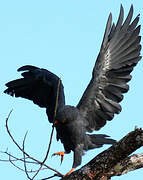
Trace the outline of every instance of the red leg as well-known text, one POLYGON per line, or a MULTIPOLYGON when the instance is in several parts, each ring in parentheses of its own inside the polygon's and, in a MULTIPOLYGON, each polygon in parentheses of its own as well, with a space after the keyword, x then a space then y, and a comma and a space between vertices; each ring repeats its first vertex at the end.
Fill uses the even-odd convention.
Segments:
POLYGON ((74 170, 76 168, 72 168, 69 172, 64 175, 63 177, 70 175, 74 170))

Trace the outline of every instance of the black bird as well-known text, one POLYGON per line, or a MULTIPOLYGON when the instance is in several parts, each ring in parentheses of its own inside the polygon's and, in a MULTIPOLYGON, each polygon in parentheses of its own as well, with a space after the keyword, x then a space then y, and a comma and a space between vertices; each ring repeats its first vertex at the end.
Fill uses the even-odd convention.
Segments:
MULTIPOLYGON (((119 114, 121 111, 121 107, 119 103, 122 101, 124 93, 128 92, 129 88, 128 81, 130 81, 132 76, 130 74, 133 70, 133 69, 141 58, 140 54, 141 48, 140 42, 141 38, 139 35, 140 31, 140 24, 138 27, 139 15, 132 21, 133 11, 133 5, 132 5, 126 18, 123 22, 124 12, 122 5, 121 5, 119 17, 116 24, 112 23, 112 14, 110 13, 107 23, 102 44, 92 73, 92 77, 81 99, 76 107, 68 105, 65 105, 65 100, 63 84, 59 81, 59 77, 48 70, 29 65, 24 66, 18 69, 18 71, 25 71, 21 74, 23 78, 18 79, 11 81, 6 84, 7 88, 4 92, 12 96, 25 98, 33 101, 33 102, 41 107, 45 107, 48 118, 50 123, 54 123, 57 133, 57 140, 60 139, 63 144, 66 153, 74 152, 73 163, 72 170, 68 173, 66 175, 70 174, 74 169, 81 164, 83 152, 94 148, 98 148, 105 144, 114 144, 115 140, 108 138, 108 136, 103 134, 87 134, 99 129, 105 125, 108 120, 112 120, 115 114, 119 114), (56 102, 56 98, 58 86, 58 82, 60 82, 57 111, 56 117, 54 117, 54 113, 56 102)), ((63 156, 65 153, 60 152, 54 154, 63 156)))

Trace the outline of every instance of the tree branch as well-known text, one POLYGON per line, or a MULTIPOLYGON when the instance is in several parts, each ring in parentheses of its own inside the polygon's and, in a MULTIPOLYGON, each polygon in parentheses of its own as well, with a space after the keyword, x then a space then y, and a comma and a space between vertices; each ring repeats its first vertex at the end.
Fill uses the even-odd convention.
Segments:
POLYGON ((127 173, 134 170, 141 168, 143 168, 143 154, 135 154, 131 156, 126 158, 120 162, 115 166, 114 167, 108 174, 110 177, 115 176, 119 176, 127 173))
POLYGON ((76 171, 70 175, 66 177, 62 178, 62 180, 78 180, 82 179, 91 180, 109 180, 112 176, 119 175, 123 174, 141 167, 143 167, 143 155, 135 155, 128 157, 129 155, 142 146, 143 146, 143 130, 141 129, 135 129, 135 130, 131 132, 124 137, 118 142, 114 145, 109 148, 98 155, 88 163, 80 169, 76 171), (138 160, 139 157, 139 162, 138 160))

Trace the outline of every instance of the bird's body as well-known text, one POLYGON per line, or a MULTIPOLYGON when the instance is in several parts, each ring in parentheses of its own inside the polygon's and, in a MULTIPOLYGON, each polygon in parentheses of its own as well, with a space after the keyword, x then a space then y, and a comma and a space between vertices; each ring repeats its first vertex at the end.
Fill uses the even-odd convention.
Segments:
POLYGON ((101 48, 92 73, 92 77, 81 99, 76 107, 70 106, 65 104, 64 88, 61 80, 59 85, 58 83, 60 78, 48 70, 28 65, 19 68, 18 71, 24 71, 22 74, 23 78, 17 79, 6 84, 7 88, 4 92, 16 97, 22 97, 31 100, 38 105, 46 108, 47 115, 50 123, 54 123, 57 133, 57 140, 60 139, 63 144, 66 153, 74 152, 73 168, 75 168, 81 164, 82 156, 83 152, 91 149, 100 147, 104 144, 114 144, 115 140, 108 138, 108 136, 103 134, 86 134, 95 131, 93 130, 98 130, 104 126, 108 120, 112 120, 115 114, 120 113, 121 109, 120 102, 122 101, 124 93, 128 92, 129 88, 127 82, 130 81, 132 76, 130 74, 135 66, 141 58, 140 53, 141 47, 140 43, 141 37, 139 36, 140 26, 137 26, 139 19, 139 15, 131 22, 133 14, 133 6, 131 6, 129 13, 124 22, 123 21, 124 13, 122 5, 121 7, 119 16, 116 26, 112 21, 112 16, 110 13, 107 23, 101 48), (56 100, 57 102, 57 112, 55 117, 55 112, 56 100), (56 98, 58 93, 58 99, 56 98))
POLYGON ((86 134, 88 125, 89 125, 87 120, 83 118, 82 114, 80 112, 77 108, 72 106, 66 105, 58 112, 57 113, 56 120, 57 122, 55 126, 56 126, 57 134, 57 140, 59 140, 60 139, 64 146, 66 153, 70 153, 72 150, 74 153, 74 157, 73 166, 71 167, 75 168, 79 165, 81 164, 81 158, 84 153, 84 151, 86 151, 90 149, 102 147, 103 144, 112 144, 116 142, 115 140, 111 139, 109 139, 105 138, 109 136, 101 134, 96 135, 92 135, 86 134))

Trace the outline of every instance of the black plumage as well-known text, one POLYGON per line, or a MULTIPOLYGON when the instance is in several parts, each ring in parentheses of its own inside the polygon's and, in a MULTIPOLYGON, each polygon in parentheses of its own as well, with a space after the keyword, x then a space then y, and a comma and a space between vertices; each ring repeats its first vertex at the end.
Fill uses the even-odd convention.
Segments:
MULTIPOLYGON (((73 168, 75 168, 81 164, 82 155, 84 150, 87 150, 100 147, 104 144, 112 144, 116 141, 107 137, 109 136, 103 134, 97 135, 85 134, 91 131, 98 130, 105 125, 108 120, 112 120, 115 114, 119 114, 121 111, 121 107, 119 103, 123 100, 123 94, 129 91, 129 87, 128 82, 130 81, 132 76, 130 74, 135 66, 141 58, 140 54, 141 48, 140 42, 141 38, 139 35, 140 31, 140 26, 137 25, 139 20, 139 15, 131 22, 133 14, 133 7, 132 5, 126 19, 123 22, 124 16, 124 11, 122 5, 121 5, 119 17, 116 26, 112 21, 112 14, 110 13, 107 23, 101 48, 92 73, 92 77, 81 99, 76 107, 65 105, 64 89, 62 82, 60 83, 58 103, 55 127, 57 131, 57 140, 60 139, 64 146, 66 153, 74 152, 73 168)), ((51 123, 54 121, 54 113, 59 77, 45 69, 41 69, 34 66, 27 65, 18 69, 18 71, 24 71, 22 74, 23 78, 11 81, 6 84, 7 88, 4 92, 16 97, 22 97, 33 101, 33 102, 41 107, 45 107, 47 112, 48 118, 51 123)))

